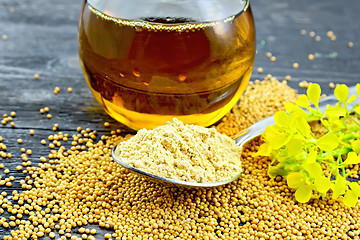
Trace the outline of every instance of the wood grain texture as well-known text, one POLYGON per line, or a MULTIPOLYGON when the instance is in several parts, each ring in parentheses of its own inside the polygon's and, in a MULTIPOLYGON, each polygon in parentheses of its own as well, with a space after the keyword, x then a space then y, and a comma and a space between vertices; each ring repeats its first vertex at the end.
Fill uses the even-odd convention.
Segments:
MULTIPOLYGON (((16 166, 21 164, 20 148, 32 149, 33 154, 29 156, 34 166, 38 163, 40 156, 47 156, 49 149, 46 145, 41 145, 40 141, 53 133, 52 128, 55 123, 60 125, 59 130, 74 135, 78 126, 97 130, 100 134, 109 134, 112 129, 127 129, 109 117, 96 102, 90 92, 83 77, 78 58, 77 45, 77 27, 82 5, 82 0, 63 0, 59 1, 39 0, 0 0, 0 35, 7 35, 7 41, 0 39, 0 115, 16 111, 17 115, 14 119, 15 128, 11 128, 9 124, 0 126, 0 135, 7 146, 7 152, 12 153, 13 157, 0 160, 10 171, 9 175, 0 170, 0 174, 3 178, 12 175, 16 178, 11 188, 0 186, 0 192, 5 191, 9 194, 14 190, 21 190, 19 181, 26 177, 16 170, 16 166), (38 111, 45 106, 50 107, 51 120, 38 111), (53 92, 55 87, 59 87, 60 91, 56 96, 53 92), (111 123, 110 128, 103 127, 106 121, 111 123), (30 128, 35 130, 34 137, 29 134, 30 128), (22 144, 16 143, 19 138, 24 139, 22 144), (73 89, 72 93, 66 92, 68 87, 73 89), (39 74, 39 78, 34 80, 34 74, 39 74), (9 11, 12 6, 16 12, 9 11)), ((320 83, 325 93, 330 94, 329 82, 352 84, 360 82, 360 1, 350 0, 343 2, 335 0, 278 0, 274 1, 262 0, 253 0, 251 4, 254 15, 257 33, 257 55, 251 80, 262 79, 268 72, 282 81, 286 75, 291 75, 292 79, 288 84, 303 93, 305 89, 299 88, 298 83, 303 80, 320 83), (301 29, 314 32, 322 38, 319 42, 308 35, 304 36, 299 33, 301 29), (264 54, 269 51, 278 59, 272 63, 264 54), (336 41, 331 41, 325 34, 331 30, 337 37, 336 41), (308 61, 307 56, 311 53, 319 56, 313 61, 308 61), (346 46, 349 41, 355 42, 353 49, 346 46), (300 63, 298 70, 291 67, 294 62, 300 63), (255 70, 261 66, 265 73, 260 74, 255 70)), ((9 233, 9 229, 0 228, 0 238, 9 233)), ((98 230, 99 236, 107 231, 94 226, 98 230)))

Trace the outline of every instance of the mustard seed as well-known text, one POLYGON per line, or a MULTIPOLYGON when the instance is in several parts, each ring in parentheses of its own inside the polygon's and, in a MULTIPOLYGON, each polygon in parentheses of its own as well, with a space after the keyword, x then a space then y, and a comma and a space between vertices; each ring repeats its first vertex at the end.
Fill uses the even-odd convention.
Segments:
POLYGON ((303 29, 300 31, 301 35, 306 35, 307 31, 304 29, 303 29))
POLYGON ((330 81, 329 86, 331 89, 335 88, 335 85, 332 81, 331 83, 330 81))
POLYGON ((308 58, 310 61, 314 60, 314 55, 313 54, 309 54, 308 57, 308 58))
POLYGON ((39 78, 39 74, 34 74, 34 79, 38 79, 39 78))
POLYGON ((270 58, 271 56, 272 58, 272 53, 271 52, 267 52, 266 55, 266 57, 270 58))
POLYGON ((293 68, 296 69, 300 66, 299 65, 298 63, 293 63, 293 68))
POLYGON ((316 36, 315 39, 316 41, 320 41, 321 39, 321 37, 320 36, 316 36))
POLYGON ((350 48, 352 48, 354 46, 353 42, 348 42, 347 46, 350 48))
POLYGON ((260 67, 257 69, 258 73, 263 73, 263 68, 260 67))
POLYGON ((32 128, 29 132, 30 135, 34 135, 34 130, 32 128))
POLYGON ((8 40, 8 36, 4 34, 3 36, 2 34, 2 38, 4 41, 8 40))
POLYGON ((277 61, 276 60, 276 57, 274 56, 273 56, 269 59, 273 62, 277 61))
POLYGON ((315 32, 314 31, 310 31, 309 34, 310 37, 315 37, 315 32))
POLYGON ((104 125, 105 127, 109 127, 110 125, 110 123, 109 122, 105 122, 104 125))
POLYGON ((334 35, 333 31, 328 31, 327 33, 327 37, 329 37, 329 38, 334 35))
POLYGON ((18 139, 17 141, 19 145, 20 144, 22 143, 22 139, 18 139))
POLYGON ((59 93, 60 92, 60 88, 59 87, 55 87, 54 91, 53 91, 55 95, 59 93))

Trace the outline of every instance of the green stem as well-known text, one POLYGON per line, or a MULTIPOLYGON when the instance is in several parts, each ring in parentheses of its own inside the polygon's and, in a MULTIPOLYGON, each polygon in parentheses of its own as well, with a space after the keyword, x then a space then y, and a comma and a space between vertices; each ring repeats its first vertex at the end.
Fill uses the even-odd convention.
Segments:
POLYGON ((326 128, 327 132, 330 132, 329 128, 327 127, 325 123, 323 118, 320 118, 320 120, 323 126, 326 128))
POLYGON ((352 121, 354 123, 359 127, 360 127, 360 123, 357 121, 349 114, 348 116, 352 121))

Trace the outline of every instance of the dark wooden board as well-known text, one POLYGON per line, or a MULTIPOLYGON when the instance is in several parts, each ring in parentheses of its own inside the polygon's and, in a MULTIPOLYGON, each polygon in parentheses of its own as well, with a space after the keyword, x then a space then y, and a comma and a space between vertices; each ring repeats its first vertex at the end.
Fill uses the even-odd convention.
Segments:
MULTIPOLYGON (((39 163, 39 157, 48 154, 49 148, 40 144, 40 140, 53 133, 52 128, 55 123, 60 125, 59 130, 71 134, 75 133, 78 126, 95 130, 102 134, 109 134, 112 129, 127 129, 112 119, 105 113, 94 99, 84 80, 78 59, 77 44, 77 26, 83 1, 74 0, 50 1, 46 0, 0 0, 0 37, 7 34, 8 40, 4 41, 0 38, 0 114, 16 111, 15 128, 0 125, 0 134, 8 148, 7 152, 13 153, 13 158, 0 160, 15 178, 12 188, 1 186, 0 191, 11 193, 14 189, 21 190, 19 182, 25 176, 14 169, 21 163, 19 148, 32 149, 33 153, 29 158, 34 164, 39 163), (53 119, 47 119, 45 115, 40 114, 39 109, 48 106, 53 119), (54 96, 53 89, 60 86, 60 92, 54 96), (35 136, 28 135, 30 128, 35 130, 35 136), (111 123, 110 129, 103 126, 106 121, 111 123), (69 86, 74 90, 71 94, 66 91, 69 86), (22 144, 17 143, 18 138, 24 139, 22 144), (39 74, 39 79, 34 79, 34 74, 39 74), (15 12, 9 10, 13 7, 15 12)), ((257 55, 251 80, 262 79, 269 73, 281 80, 287 75, 293 76, 289 84, 303 93, 305 89, 298 86, 301 81, 317 82, 322 86, 324 93, 330 94, 329 82, 353 85, 360 82, 360 2, 356 0, 339 1, 335 0, 278 0, 274 1, 262 0, 251 1, 257 32, 257 55), (319 42, 308 35, 304 36, 299 33, 301 29, 314 32, 322 38, 319 42), (278 59, 272 63, 264 54, 269 51, 278 59), (325 34, 331 30, 337 37, 336 41, 331 41, 325 34), (321 56, 313 61, 308 61, 307 56, 311 53, 321 56), (298 70, 291 67, 294 62, 300 63, 298 70), (346 46, 350 40, 354 43, 353 49, 346 46), (261 66, 264 71, 261 75, 255 70, 261 66)), ((0 238, 9 233, 5 228, 0 228, 0 238)), ((106 231, 98 228, 98 233, 106 231)), ((0 175, 5 176, 2 169, 0 175)))

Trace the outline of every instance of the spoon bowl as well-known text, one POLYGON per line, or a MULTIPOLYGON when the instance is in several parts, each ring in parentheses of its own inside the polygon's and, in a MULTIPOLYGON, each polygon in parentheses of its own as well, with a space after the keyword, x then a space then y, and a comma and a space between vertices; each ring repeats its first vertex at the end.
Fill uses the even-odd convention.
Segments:
POLYGON ((241 174, 241 172, 237 174, 231 178, 223 181, 217 182, 206 182, 204 183, 192 182, 177 180, 172 179, 156 175, 142 170, 131 166, 125 163, 115 155, 115 150, 117 146, 118 145, 115 145, 112 150, 112 156, 115 162, 119 164, 123 167, 136 174, 146 178, 151 181, 159 183, 165 185, 170 186, 192 188, 209 188, 224 185, 233 181, 237 179, 241 174))

